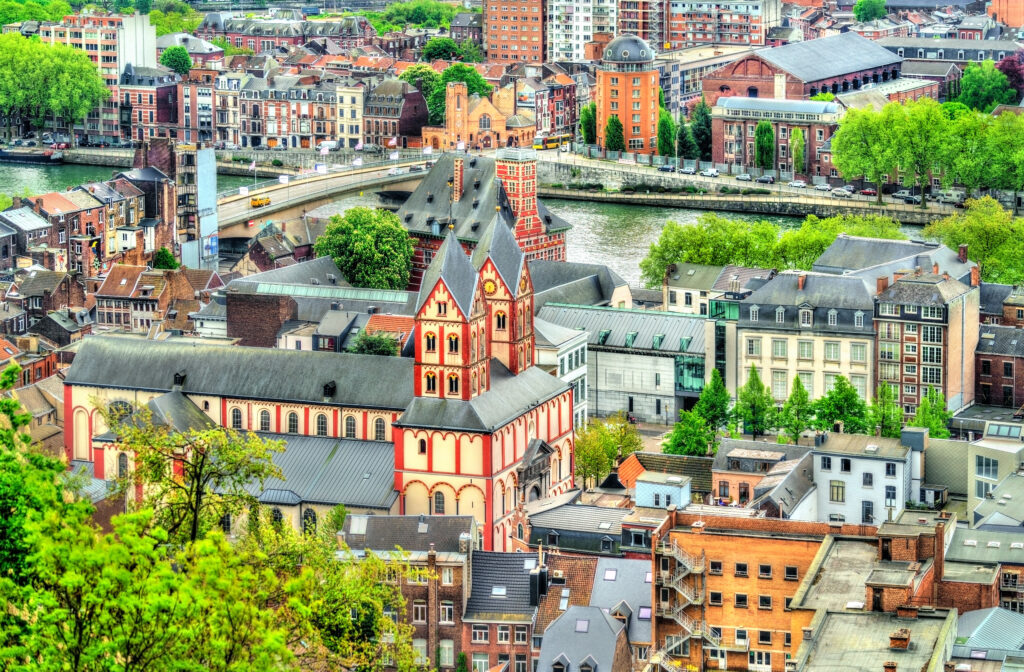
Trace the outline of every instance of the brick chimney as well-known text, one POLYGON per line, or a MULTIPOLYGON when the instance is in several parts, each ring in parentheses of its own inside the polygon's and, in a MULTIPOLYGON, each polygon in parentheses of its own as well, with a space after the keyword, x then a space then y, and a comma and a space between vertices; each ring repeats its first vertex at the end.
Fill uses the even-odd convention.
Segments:
POLYGON ((975 287, 980 285, 980 267, 976 266, 971 268, 970 275, 970 284, 975 287))
POLYGON ((909 648, 910 639, 911 633, 909 628, 899 628, 890 634, 890 641, 889 648, 905 650, 909 648))
POLYGON ((939 265, 937 262, 933 263, 933 274, 938 275, 939 273, 939 265))
POLYGON ((960 244, 958 251, 958 258, 961 263, 966 263, 968 258, 968 244, 960 244))
POLYGON ((876 293, 880 294, 888 288, 889 282, 888 276, 879 276, 876 281, 876 293))
POLYGON ((464 169, 464 161, 462 157, 457 157, 454 159, 453 180, 453 202, 457 202, 460 200, 463 189, 464 169))
POLYGON ((805 287, 807 277, 805 273, 798 274, 798 284, 797 282, 798 291, 803 291, 805 287))
POLYGON ((883 663, 883 672, 897 672, 897 666, 898 668, 897 662, 893 661, 888 661, 883 663))

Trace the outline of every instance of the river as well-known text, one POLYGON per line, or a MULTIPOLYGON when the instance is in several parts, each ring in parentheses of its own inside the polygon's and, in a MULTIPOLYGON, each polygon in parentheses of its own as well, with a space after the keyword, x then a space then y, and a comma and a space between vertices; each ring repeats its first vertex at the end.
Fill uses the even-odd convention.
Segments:
MULTIPOLYGON (((70 186, 77 186, 86 182, 110 179, 112 175, 123 170, 110 167, 73 164, 64 164, 56 166, 28 164, 0 163, 0 193, 13 196, 27 194, 32 195, 63 190, 70 186)), ((230 189, 252 183, 252 179, 241 176, 234 176, 218 175, 218 190, 230 189)))

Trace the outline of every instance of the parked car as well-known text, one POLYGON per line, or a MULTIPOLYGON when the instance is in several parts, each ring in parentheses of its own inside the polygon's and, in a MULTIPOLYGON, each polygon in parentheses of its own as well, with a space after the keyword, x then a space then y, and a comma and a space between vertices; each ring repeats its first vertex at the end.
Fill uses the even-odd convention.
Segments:
POLYGON ((317 151, 322 151, 325 149, 329 151, 337 151, 339 148, 339 143, 336 141, 322 141, 316 147, 317 151))
POLYGON ((743 174, 739 174, 734 178, 738 181, 743 181, 749 182, 753 181, 751 175, 745 173, 743 174))
POLYGON ((711 168, 700 171, 700 175, 706 177, 711 177, 715 178, 719 177, 719 171, 715 168, 711 168))
POLYGON ((409 173, 420 172, 424 172, 426 169, 424 165, 416 164, 409 167, 409 173))
POLYGON ((755 182, 766 184, 774 184, 775 180, 774 176, 768 175, 762 175, 757 178, 755 182))
POLYGON ((904 199, 905 202, 911 204, 921 204, 921 195, 912 195, 904 199))
POLYGON ((272 151, 283 152, 288 151, 288 146, 284 144, 278 144, 272 148, 272 151))
POLYGON ((397 166, 396 166, 389 169, 387 175, 391 176, 403 174, 405 170, 397 166))
POLYGON ((27 140, 23 142, 22 146, 27 147, 33 147, 37 146, 37 142, 34 140, 27 140))
POLYGON ((807 183, 802 180, 794 180, 789 182, 787 186, 795 188, 807 188, 807 183))
POLYGON ((250 148, 255 151, 266 151, 270 149, 268 146, 264 145, 255 145, 250 148))
POLYGON ((50 145, 50 148, 59 150, 68 149, 68 144, 64 142, 57 142, 50 145))
POLYGON ((815 184, 813 189, 819 191, 831 191, 832 187, 827 183, 822 183, 820 184, 815 184))
POLYGON ((845 184, 847 185, 842 185, 840 188, 845 190, 851 193, 851 194, 856 193, 856 188, 854 185, 850 184, 845 184))
POLYGON ((831 191, 832 197, 837 198, 852 198, 852 193, 846 189, 840 188, 836 188, 831 191))
POLYGON ((938 194, 938 203, 954 204, 953 205, 961 204, 965 199, 965 195, 963 192, 951 191, 943 191, 938 194))
POLYGON ((223 142, 223 149, 228 150, 240 150, 243 148, 239 144, 231 142, 223 142))
POLYGON ((694 167, 681 167, 678 172, 684 174, 690 175, 694 175, 696 172, 694 167))
POLYGON ((674 172, 674 168, 672 165, 668 164, 663 164, 665 165, 658 166, 658 171, 663 172, 674 172))
POLYGON ((871 196, 877 196, 877 190, 873 188, 864 188, 859 191, 860 195, 871 196))
POLYGON ((903 189, 897 191, 892 194, 893 199, 902 200, 906 201, 913 196, 909 190, 903 189))

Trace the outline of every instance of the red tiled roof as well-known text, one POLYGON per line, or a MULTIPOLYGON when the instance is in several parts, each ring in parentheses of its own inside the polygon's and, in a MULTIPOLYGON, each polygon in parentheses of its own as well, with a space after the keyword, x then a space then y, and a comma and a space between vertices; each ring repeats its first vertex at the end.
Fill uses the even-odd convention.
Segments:
POLYGON ((564 612, 560 607, 563 590, 569 589, 566 607, 589 605, 597 563, 596 557, 558 555, 549 553, 545 558, 552 581, 545 596, 541 598, 537 611, 534 632, 543 633, 551 622, 564 612), (556 571, 560 573, 561 579, 554 578, 556 571))
POLYGON ((5 361, 14 357, 20 353, 20 350, 13 344, 9 341, 3 338, 0 338, 0 361, 5 361))
POLYGON ((117 264, 112 267, 103 283, 97 291, 96 295, 105 297, 112 296, 131 297, 146 267, 117 264))
POLYGON ((364 331, 368 334, 380 333, 400 335, 403 341, 412 333, 415 327, 415 321, 413 317, 382 314, 375 314, 370 316, 364 331))
POLYGON ((46 194, 42 194, 34 197, 36 201, 40 201, 43 209, 50 214, 73 212, 80 211, 79 207, 67 199, 58 192, 51 192, 46 194))

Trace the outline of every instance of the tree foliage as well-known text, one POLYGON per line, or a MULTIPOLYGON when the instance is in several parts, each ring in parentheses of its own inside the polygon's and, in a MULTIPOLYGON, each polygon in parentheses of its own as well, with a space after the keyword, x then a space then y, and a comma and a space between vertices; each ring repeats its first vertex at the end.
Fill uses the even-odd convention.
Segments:
POLYGON ((772 169, 775 161, 775 146, 774 131, 771 123, 765 120, 759 121, 755 129, 755 165, 762 169, 772 169))
POLYGON ((702 93, 701 99, 694 108, 691 117, 691 125, 693 137, 699 150, 701 161, 710 161, 712 157, 712 135, 711 108, 706 101, 702 93))
POLYGON ((878 386, 872 403, 869 408, 869 415, 872 428, 879 428, 882 437, 899 438, 901 433, 903 412, 898 402, 893 386, 887 383, 883 383, 878 386))
POLYGON ((348 351, 358 354, 378 355, 385 356, 397 356, 399 349, 398 341, 394 337, 384 333, 369 334, 364 331, 357 336, 353 345, 348 351))
POLYGON ((796 376, 793 381, 793 386, 789 397, 783 406, 779 418, 779 427, 784 431, 787 438, 795 444, 798 440, 802 432, 812 427, 814 415, 814 407, 810 400, 809 395, 800 378, 796 376))
POLYGON ((680 418, 666 438, 663 445, 663 452, 667 454, 680 455, 703 456, 714 453, 715 432, 706 422, 703 417, 693 411, 680 411, 680 418))
POLYGON ((1024 52, 1016 51, 997 62, 996 66, 1007 78, 1007 83, 1010 88, 1017 92, 1018 99, 1024 95, 1024 52))
POLYGON ((459 56, 463 62, 472 63, 484 61, 484 56, 478 44, 469 39, 464 39, 459 45, 460 52, 459 56))
POLYGON ((841 120, 838 128, 832 137, 833 162, 841 174, 848 179, 862 177, 877 186, 877 202, 882 203, 882 182, 885 176, 894 173, 899 162, 898 147, 894 139, 902 113, 898 106, 888 105, 880 112, 871 107, 849 109, 841 120))
POLYGON ((30 0, 26 2, 11 0, 4 0, 0 5, 0 22, 4 25, 26 21, 48 21, 59 22, 65 16, 73 13, 71 6, 64 0, 53 0, 43 3, 30 0))
POLYGON ((160 59, 160 63, 180 75, 183 76, 187 75, 193 64, 192 60, 186 48, 182 46, 173 46, 165 49, 161 55, 160 59))
POLYGON ((775 405, 771 391, 762 381, 756 367, 752 365, 750 371, 747 382, 740 388, 734 413, 743 423, 743 432, 751 434, 754 439, 766 433, 772 426, 772 421, 775 410, 775 405))
POLYGON ((803 174, 805 170, 805 137, 802 129, 798 127, 792 129, 789 142, 793 165, 793 174, 803 174))
POLYGON ((906 424, 911 427, 921 427, 929 429, 929 437, 942 439, 950 437, 948 426, 953 414, 946 409, 946 402, 942 393, 936 387, 929 387, 927 392, 921 400, 913 419, 906 424))
POLYGON ((984 281, 1011 284, 1024 283, 1024 268, 1021 242, 1024 238, 1024 226, 991 197, 987 196, 977 200, 967 200, 965 210, 956 211, 948 217, 931 223, 924 229, 924 235, 930 238, 937 239, 955 251, 962 243, 968 246, 968 258, 981 266, 981 277, 984 281))
POLYGON ((203 16, 184 3, 176 2, 169 6, 161 5, 149 12, 149 22, 154 27, 158 37, 164 35, 181 32, 194 34, 202 20, 203 16))
POLYGON ((711 371, 711 378, 702 390, 697 402, 692 411, 700 416, 713 431, 725 426, 729 418, 729 410, 731 399, 722 379, 720 372, 716 368, 711 371))
POLYGON ((179 268, 180 265, 175 258, 173 253, 167 247, 162 247, 154 254, 153 261, 153 269, 167 269, 171 270, 179 268))
POLYGON ((1014 213, 1018 212, 1016 193, 1024 189, 1024 118, 1009 111, 994 118, 989 126, 985 144, 988 162, 985 174, 985 183, 988 187, 1013 191, 1014 213))
POLYGON ((835 97, 831 92, 823 91, 810 97, 809 100, 816 101, 826 102, 830 102, 834 101, 835 97))
POLYGON ((833 388, 826 394, 815 402, 815 425, 818 429, 830 431, 837 422, 843 421, 843 433, 850 433, 861 434, 868 433, 869 427, 868 410, 864 401, 850 383, 845 376, 837 376, 833 388))
POLYGON ((685 123, 681 116, 677 129, 677 145, 676 154, 680 159, 695 160, 699 159, 700 155, 700 151, 693 136, 693 132, 690 125, 685 123))
POLYGON ((611 115, 608 119, 604 130, 605 142, 605 149, 609 151, 625 151, 625 146, 624 131, 622 123, 617 115, 611 115))
POLYGON ((253 55, 253 50, 245 47, 238 47, 225 38, 221 37, 216 37, 209 41, 216 46, 223 50, 225 57, 237 55, 253 55))
POLYGON ((596 102, 590 102, 581 109, 579 123, 584 144, 592 144, 596 143, 597 136, 596 129, 596 102))
POLYGON ((493 87, 484 80, 474 67, 461 63, 454 63, 442 72, 440 78, 431 91, 427 101, 429 113, 429 123, 436 125, 443 124, 445 119, 446 105, 446 89, 448 84, 452 82, 464 82, 467 86, 467 96, 479 95, 483 97, 490 95, 493 87))
POLYGON ((857 0, 853 7, 854 16, 858 22, 866 22, 885 17, 887 14, 885 0, 857 0))
POLYGON ((601 421, 595 420, 576 432, 577 437, 574 449, 574 457, 576 468, 575 475, 580 478, 583 486, 587 487, 588 481, 592 488, 620 461, 634 452, 642 450, 643 444, 641 436, 635 426, 629 423, 624 412, 618 412, 601 421))
POLYGON ((440 80, 441 76, 433 68, 426 64, 418 63, 407 68, 399 77, 400 80, 410 83, 420 91, 426 101, 428 101, 428 109, 430 99, 440 80))
POLYGON ((669 157, 675 156, 675 145, 676 131, 675 124, 670 113, 666 109, 662 108, 659 112, 659 117, 657 129, 657 146, 659 155, 669 157))
POLYGON ((1002 70, 998 69, 992 59, 980 62, 969 62, 961 79, 961 93, 957 100, 969 108, 987 113, 991 112, 998 104, 1015 104, 1019 94, 1010 84, 1006 74, 1002 70))
POLYGON ((424 46, 421 53, 421 60, 430 62, 436 60, 455 60, 461 57, 461 50, 458 44, 451 37, 432 37, 424 46))
POLYGON ((342 215, 334 215, 322 235, 318 237, 314 245, 314 251, 319 256, 331 256, 348 281, 355 287, 404 290, 408 285, 412 264, 413 246, 407 231, 403 228, 396 215, 386 210, 355 207, 348 210, 342 215))

